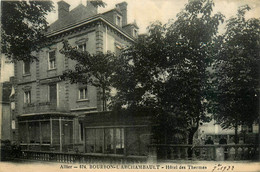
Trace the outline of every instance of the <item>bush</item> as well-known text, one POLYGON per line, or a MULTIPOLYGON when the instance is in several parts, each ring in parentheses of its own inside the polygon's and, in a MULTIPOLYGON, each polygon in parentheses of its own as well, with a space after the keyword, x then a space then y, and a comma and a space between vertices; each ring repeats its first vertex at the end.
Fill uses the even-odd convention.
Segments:
POLYGON ((20 146, 14 143, 13 145, 10 140, 2 140, 1 143, 1 161, 5 161, 14 159, 15 158, 19 158, 21 154, 21 150, 20 146))

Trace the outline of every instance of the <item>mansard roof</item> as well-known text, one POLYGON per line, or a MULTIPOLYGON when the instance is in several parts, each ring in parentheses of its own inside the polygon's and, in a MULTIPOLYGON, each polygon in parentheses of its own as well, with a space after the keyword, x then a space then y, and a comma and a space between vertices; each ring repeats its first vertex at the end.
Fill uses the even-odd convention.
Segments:
POLYGON ((87 9, 84 5, 80 4, 72 10, 71 10, 67 16, 59 19, 53 23, 49 26, 48 32, 51 32, 59 30, 67 26, 72 24, 77 23, 87 18, 91 17, 95 15, 95 13, 93 13, 93 11, 87 9))
POLYGON ((136 23, 137 22, 132 22, 134 23, 130 23, 122 27, 124 28, 129 26, 133 26, 138 29, 139 29, 139 28, 136 23))
POLYGON ((104 14, 115 11, 116 12, 120 14, 122 14, 121 10, 117 8, 116 8, 109 10, 103 13, 104 14))
POLYGON ((135 39, 134 38, 121 28, 116 25, 110 21, 106 18, 105 14, 112 11, 116 11, 121 14, 120 10, 116 8, 100 14, 96 14, 85 6, 81 4, 80 4, 68 13, 67 16, 64 17, 57 20, 49 26, 49 28, 46 34, 48 36, 56 35, 66 30, 67 31, 75 27, 78 27, 79 25, 83 25, 91 22, 100 19, 104 22, 111 26, 133 41, 135 39))

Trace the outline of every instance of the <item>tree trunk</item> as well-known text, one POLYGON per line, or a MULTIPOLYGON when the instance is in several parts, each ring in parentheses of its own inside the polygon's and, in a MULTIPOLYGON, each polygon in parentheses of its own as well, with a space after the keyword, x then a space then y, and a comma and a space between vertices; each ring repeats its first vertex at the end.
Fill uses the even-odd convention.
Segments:
MULTIPOLYGON (((260 149, 260 143, 259 145, 260 141, 260 135, 259 137, 260 129, 260 119, 259 117, 258 124, 258 136, 255 137, 259 140, 255 140, 257 141, 254 143, 258 143, 259 147, 259 151, 260 149)), ((260 106, 260 102, 259 100, 259 104, 260 106)), ((259 156, 259 158, 260 158, 260 157, 259 156)))
MULTIPOLYGON (((193 137, 195 133, 198 129, 198 126, 200 125, 195 126, 197 127, 192 127, 189 132, 188 137, 188 144, 191 145, 193 144, 193 137)), ((188 157, 191 158, 192 156, 192 150, 190 147, 188 150, 188 157)))
POLYGON ((106 89, 102 88, 102 95, 103 107, 103 111, 106 111, 106 101, 105 94, 105 90, 106 89))
POLYGON ((238 144, 238 126, 236 122, 235 129, 235 136, 234 140, 235 144, 238 144))
POLYGON ((188 135, 188 144, 193 144, 193 137, 198 128, 198 126, 194 127, 192 127, 188 135))

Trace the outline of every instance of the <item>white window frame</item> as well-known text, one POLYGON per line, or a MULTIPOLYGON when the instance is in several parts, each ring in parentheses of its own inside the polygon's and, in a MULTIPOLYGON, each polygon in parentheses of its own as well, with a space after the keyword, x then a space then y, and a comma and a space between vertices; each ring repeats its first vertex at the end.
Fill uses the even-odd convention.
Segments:
POLYGON ((31 65, 29 61, 29 72, 27 74, 25 71, 25 62, 23 62, 23 74, 26 75, 30 74, 31 72, 30 73, 31 69, 31 65))
POLYGON ((56 69, 57 64, 56 63, 56 59, 57 61, 56 56, 56 50, 52 50, 54 51, 49 51, 48 54, 48 68, 49 70, 56 69), (51 53, 54 52, 55 54, 55 60, 53 62, 55 63, 51 63, 50 60, 50 53, 51 53))
POLYGON ((83 123, 80 122, 79 125, 79 138, 80 142, 83 142, 84 140, 84 130, 83 123))
POLYGON ((79 50, 79 46, 83 46, 83 47, 82 52, 85 52, 87 48, 87 47, 86 43, 82 43, 77 45, 77 49, 79 50), (82 45, 86 45, 84 46, 82 45))
POLYGON ((85 88, 79 88, 78 93, 78 100, 88 100, 88 91, 87 87, 83 87, 85 88), (83 98, 81 98, 81 90, 83 90, 83 98))
POLYGON ((31 91, 29 90, 25 91, 24 92, 24 103, 26 104, 30 104, 31 102, 31 91))
POLYGON ((115 21, 117 22, 115 22, 117 26, 122 27, 122 16, 121 16, 117 14, 116 17, 115 21), (118 18, 120 18, 120 20, 118 22, 118 18))
POLYGON ((136 38, 138 35, 138 30, 134 28, 133 31, 133 36, 136 38))

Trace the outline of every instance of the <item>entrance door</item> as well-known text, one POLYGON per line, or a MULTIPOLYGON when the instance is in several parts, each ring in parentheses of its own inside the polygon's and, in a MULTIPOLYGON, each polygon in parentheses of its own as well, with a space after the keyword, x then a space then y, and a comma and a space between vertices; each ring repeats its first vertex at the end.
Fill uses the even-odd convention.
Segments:
POLYGON ((73 149, 73 124, 72 126, 73 122, 71 121, 63 121, 62 132, 62 143, 63 151, 69 151, 73 149))

